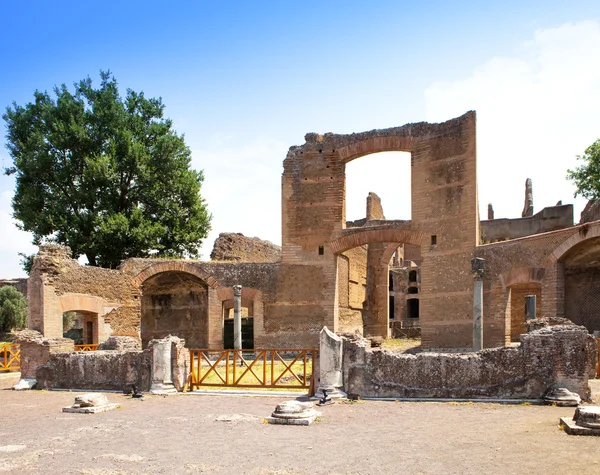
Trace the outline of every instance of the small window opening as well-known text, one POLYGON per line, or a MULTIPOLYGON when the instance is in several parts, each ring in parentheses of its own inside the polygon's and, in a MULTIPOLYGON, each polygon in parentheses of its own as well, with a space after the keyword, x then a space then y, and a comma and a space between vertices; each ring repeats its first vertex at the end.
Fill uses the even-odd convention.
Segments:
POLYGON ((318 249, 318 254, 320 255, 324 255, 324 246, 319 246, 318 249))
POLYGON ((419 318, 419 299, 408 299, 407 302, 407 308, 408 318, 419 318))
POLYGON ((389 296, 389 319, 394 319, 395 317, 395 301, 394 296, 389 296))
POLYGON ((417 282, 417 271, 413 270, 409 272, 409 282, 414 283, 412 282, 417 282))
POLYGON ((431 235, 431 245, 437 245, 437 235, 431 235))
POLYGON ((393 291, 394 290, 393 275, 390 271, 389 276, 389 291, 393 291))
POLYGON ((407 293, 410 294, 418 294, 418 288, 414 287, 410 287, 407 289, 407 293))

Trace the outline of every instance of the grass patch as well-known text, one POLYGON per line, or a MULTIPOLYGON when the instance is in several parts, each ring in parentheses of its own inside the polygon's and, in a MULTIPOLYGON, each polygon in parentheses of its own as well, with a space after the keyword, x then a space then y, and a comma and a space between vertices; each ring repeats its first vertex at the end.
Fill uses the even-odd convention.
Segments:
POLYGON ((202 387, 213 389, 212 385, 226 389, 230 389, 235 386, 259 389, 263 388, 286 390, 294 389, 303 390, 309 385, 312 374, 312 361, 307 361, 305 371, 303 361, 296 362, 288 369, 294 358, 284 360, 285 364, 280 361, 271 362, 268 358, 266 362, 262 358, 254 362, 253 357, 245 358, 245 362, 240 367, 239 360, 235 368, 231 359, 228 366, 222 361, 212 369, 204 360, 200 369, 196 365, 194 373, 197 381, 203 378, 202 387), (272 388, 272 384, 277 387, 272 388))
POLYGON ((409 339, 404 338, 400 339, 387 339, 382 342, 381 348, 392 352, 401 353, 405 352, 408 350, 413 350, 421 346, 421 339, 409 339))

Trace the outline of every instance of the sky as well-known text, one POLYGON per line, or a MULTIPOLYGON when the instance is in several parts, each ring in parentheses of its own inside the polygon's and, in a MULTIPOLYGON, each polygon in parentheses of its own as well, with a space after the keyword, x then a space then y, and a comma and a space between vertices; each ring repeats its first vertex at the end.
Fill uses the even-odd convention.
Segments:
MULTIPOLYGON (((212 230, 201 249, 203 259, 208 259, 214 240, 220 232, 239 232, 281 244, 281 165, 290 146, 303 144, 306 132, 352 133, 422 121, 441 122, 477 110, 478 191, 482 219, 490 202, 497 218, 521 217, 525 179, 532 178, 535 212, 561 201, 574 204, 576 223, 586 200, 573 198, 574 185, 566 179, 566 170, 577 166, 576 157, 600 136, 600 8, 595 0, 586 1, 420 2, 387 1, 219 2, 90 1, 24 1, 0 3, 0 108, 32 101, 34 90, 51 90, 56 85, 73 83, 88 76, 98 84, 100 70, 112 71, 124 95, 127 87, 164 100, 165 112, 192 151, 192 167, 204 171, 202 193, 213 216, 212 230)), ((348 220, 364 217, 366 193, 373 191, 381 196, 387 219, 410 219, 410 171, 408 153, 388 153, 359 158, 347 166, 348 220)), ((29 234, 18 230, 10 214, 15 178, 2 175, 0 179, 0 278, 24 277, 17 253, 36 253, 29 234)), ((10 167, 12 160, 5 146, 5 122, 1 121, 0 166, 10 167)))

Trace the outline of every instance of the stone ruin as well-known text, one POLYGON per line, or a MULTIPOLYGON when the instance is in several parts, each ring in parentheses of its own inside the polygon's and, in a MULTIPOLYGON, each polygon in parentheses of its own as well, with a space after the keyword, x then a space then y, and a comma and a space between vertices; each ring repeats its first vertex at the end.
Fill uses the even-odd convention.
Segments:
MULTIPOLYGON (((233 286, 242 285, 242 312, 251 346, 258 348, 316 348, 323 326, 335 333, 358 333, 377 343, 393 334, 420 336, 422 350, 473 348, 473 277, 470 265, 473 258, 483 259, 482 288, 483 348, 493 349, 534 340, 526 337, 525 298, 535 295, 538 315, 567 319, 593 332, 600 328, 600 223, 589 209, 587 222, 573 226, 573 206, 559 204, 533 213, 532 180, 527 180, 525 206, 521 218, 496 218, 490 205, 487 220, 481 220, 477 198, 476 114, 472 110, 462 116, 439 124, 419 123, 352 134, 306 134, 304 144, 290 148, 282 166, 282 246, 226 232, 218 237, 210 262, 162 259, 127 259, 117 270, 82 266, 72 259, 68 248, 49 245, 40 247, 28 283, 29 327, 58 343, 63 334, 62 313, 75 311, 82 321, 83 343, 100 345, 112 336, 135 338, 143 350, 125 351, 133 367, 148 367, 142 355, 152 341, 176 334, 190 348, 222 349, 227 346, 226 331, 232 322, 233 286), (410 152, 412 216, 410 220, 388 219, 377 193, 368 193, 364 220, 347 221, 345 203, 346 165, 355 159, 384 151, 410 152)), ((79 356, 59 363, 76 373, 75 362, 79 356)), ((148 386, 150 377, 140 369, 136 376, 148 386)), ((517 358, 508 347, 502 354, 517 358)))

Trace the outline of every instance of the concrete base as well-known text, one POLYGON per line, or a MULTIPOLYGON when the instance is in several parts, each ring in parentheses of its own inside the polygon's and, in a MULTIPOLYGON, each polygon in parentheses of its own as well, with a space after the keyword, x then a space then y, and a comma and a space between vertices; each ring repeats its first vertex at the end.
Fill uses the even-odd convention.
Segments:
POLYGON ((15 390, 29 390, 33 388, 37 382, 37 380, 36 379, 28 378, 24 378, 19 381, 13 388, 15 390))
POLYGON ((177 391, 173 384, 165 383, 152 383, 149 393, 157 395, 164 395, 177 394, 177 391))
POLYGON ((572 418, 564 417, 560 419, 560 426, 564 429, 567 434, 572 435, 585 435, 600 436, 600 429, 595 429, 579 426, 572 418))
POLYGON ((63 407, 62 412, 71 413, 76 413, 91 414, 105 412, 119 408, 120 406, 119 404, 112 403, 100 406, 84 407, 63 407))
POLYGON ((292 418, 285 418, 267 417, 266 420, 269 424, 292 425, 310 425, 315 421, 316 417, 320 416, 320 413, 316 412, 315 414, 308 417, 302 418, 290 419, 292 418))
POLYGON ((333 400, 340 399, 347 399, 347 394, 339 388, 325 388, 318 388, 311 400, 315 400, 323 398, 323 389, 327 390, 327 397, 333 400))

